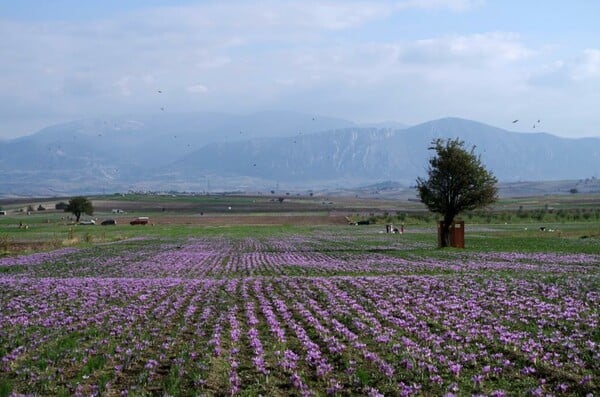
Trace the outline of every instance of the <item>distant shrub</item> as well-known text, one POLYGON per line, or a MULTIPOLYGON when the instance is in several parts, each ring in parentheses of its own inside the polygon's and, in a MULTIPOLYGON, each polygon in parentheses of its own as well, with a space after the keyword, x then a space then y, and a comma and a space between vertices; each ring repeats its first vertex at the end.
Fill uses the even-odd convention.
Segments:
POLYGON ((540 209, 540 210, 535 211, 532 215, 532 218, 536 220, 540 221, 544 220, 546 213, 545 211, 540 209))
POLYGON ((9 251, 11 239, 10 236, 6 235, 0 235, 0 250, 4 253, 8 253, 9 251))

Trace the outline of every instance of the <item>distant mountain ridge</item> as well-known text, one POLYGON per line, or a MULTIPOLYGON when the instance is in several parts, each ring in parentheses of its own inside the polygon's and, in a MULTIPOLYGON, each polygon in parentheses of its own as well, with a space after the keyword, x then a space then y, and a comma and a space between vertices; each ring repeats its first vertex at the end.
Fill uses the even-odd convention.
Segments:
POLYGON ((544 133, 528 134, 510 132, 480 123, 456 118, 446 118, 425 123, 402 130, 387 130, 363 128, 348 128, 296 137, 211 144, 186 156, 172 166, 172 170, 180 170, 190 176, 194 170, 200 169, 216 173, 220 172, 235 175, 253 175, 292 182, 297 180, 316 181, 339 180, 360 183, 388 180, 393 180, 409 184, 425 172, 427 160, 432 154, 427 150, 434 138, 458 138, 467 142, 467 147, 476 146, 476 153, 480 154, 483 162, 499 179, 505 181, 574 179, 598 175, 600 171, 600 139, 594 138, 571 139, 561 138, 544 133))
POLYGON ((405 128, 385 128, 363 127, 345 120, 290 112, 267 112, 246 116, 239 116, 211 113, 174 115, 168 114, 142 118, 125 117, 109 119, 85 120, 49 127, 30 136, 0 143, 0 195, 35 195, 137 190, 267 190, 279 183, 292 188, 306 188, 372 185, 385 181, 392 181, 408 186, 414 183, 416 177, 424 175, 431 152, 427 149, 434 138, 460 138, 470 147, 474 145, 484 164, 503 182, 520 181, 576 179, 600 176, 600 138, 567 139, 544 133, 528 134, 511 132, 474 121, 456 118, 444 118, 405 128))

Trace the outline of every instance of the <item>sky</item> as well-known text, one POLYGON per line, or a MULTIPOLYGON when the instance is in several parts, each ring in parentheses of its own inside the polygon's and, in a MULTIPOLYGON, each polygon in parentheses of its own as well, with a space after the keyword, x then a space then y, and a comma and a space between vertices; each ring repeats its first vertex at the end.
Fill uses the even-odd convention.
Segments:
POLYGON ((463 117, 518 132, 546 132, 565 137, 600 136, 600 11, 599 0, 556 1, 512 0, 408 0, 386 1, 317 0, 211 1, 121 0, 22 0, 3 3, 0 13, 0 140, 31 134, 45 126, 79 119, 168 112, 218 112, 245 114, 268 110, 282 110, 337 117, 360 123, 394 121, 412 125, 444 117, 463 117))

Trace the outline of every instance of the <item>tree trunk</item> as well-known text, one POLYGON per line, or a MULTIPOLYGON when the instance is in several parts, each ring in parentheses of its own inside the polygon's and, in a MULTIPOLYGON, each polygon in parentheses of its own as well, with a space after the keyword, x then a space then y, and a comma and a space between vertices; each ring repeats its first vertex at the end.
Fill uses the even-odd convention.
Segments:
POLYGON ((450 230, 449 232, 450 226, 450 224, 445 221, 444 220, 442 227, 441 239, 440 244, 440 248, 444 248, 449 246, 450 244, 449 238, 450 230))
POLYGON ((75 213, 76 217, 76 221, 78 224, 81 216, 81 212, 77 212, 75 213))
POLYGON ((450 227, 452 224, 454 219, 454 215, 448 216, 448 215, 444 217, 442 228, 442 234, 440 244, 440 248, 444 248, 450 246, 450 227))

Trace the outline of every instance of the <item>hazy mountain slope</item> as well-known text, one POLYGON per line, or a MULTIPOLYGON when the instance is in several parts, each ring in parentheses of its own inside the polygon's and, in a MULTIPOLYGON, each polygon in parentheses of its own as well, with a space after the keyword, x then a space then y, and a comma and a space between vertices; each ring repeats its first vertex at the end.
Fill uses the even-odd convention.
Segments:
POLYGON ((499 179, 507 181, 575 179, 600 174, 600 139, 596 138, 570 139, 557 137, 546 133, 517 133, 504 130, 473 121, 454 118, 446 118, 425 123, 405 130, 401 137, 401 141, 413 153, 417 153, 413 160, 414 163, 421 158, 423 149, 434 139, 440 137, 459 138, 467 143, 469 147, 476 146, 475 152, 480 155, 485 165, 494 172, 499 179))
POLYGON ((5 152, 18 145, 17 155, 9 163, 15 167, 28 167, 31 163, 21 158, 20 153, 34 152, 40 166, 55 161, 56 153, 62 151, 62 160, 67 164, 69 159, 73 159, 73 166, 80 166, 78 157, 96 157, 110 160, 117 167, 134 166, 145 167, 168 164, 193 151, 213 142, 228 142, 265 137, 292 136, 299 133, 312 133, 320 131, 352 126, 353 123, 340 119, 289 112, 265 112, 244 116, 210 113, 172 114, 162 112, 155 115, 135 117, 122 117, 76 121, 46 128, 33 135, 6 142, 0 142, 0 151, 5 152), (77 149, 76 153, 64 151, 67 147, 77 149))
POLYGON ((233 143, 211 144, 186 156, 172 166, 173 170, 180 170, 190 177, 196 171, 236 175, 251 175, 280 180, 301 182, 306 181, 349 180, 358 181, 396 180, 411 184, 417 176, 425 174, 428 159, 433 153, 427 150, 434 138, 459 138, 465 141, 469 148, 475 145, 475 152, 481 155, 482 161, 499 179, 507 181, 573 179, 600 174, 600 139, 565 139, 546 134, 523 134, 510 132, 468 120, 449 118, 425 123, 403 130, 347 129, 274 140, 252 140, 233 143))
POLYGON ((542 133, 534 134, 514 133, 473 121, 454 118, 436 120, 404 129, 359 128, 343 120, 293 113, 271 112, 245 116, 231 116, 219 114, 157 115, 143 119, 119 118, 100 120, 86 120, 49 127, 31 136, 0 143, 0 194, 15 194, 54 191, 68 193, 72 191, 116 191, 132 189, 166 189, 195 190, 212 182, 212 189, 261 188, 285 182, 287 186, 312 187, 369 185, 383 181, 396 181, 408 186, 426 172, 428 158, 433 154, 428 148, 434 138, 461 138, 470 147, 474 145, 484 164, 502 181, 577 179, 600 176, 600 138, 566 139, 542 133))
POLYGON ((363 180, 373 177, 387 168, 387 162, 384 158, 387 154, 376 142, 387 139, 387 132, 369 129, 348 129, 323 133, 297 136, 292 138, 262 139, 228 143, 219 143, 211 144, 185 157, 173 165, 171 169, 180 170, 191 176, 197 171, 236 175, 247 175, 287 181, 322 180, 354 177, 363 180))

